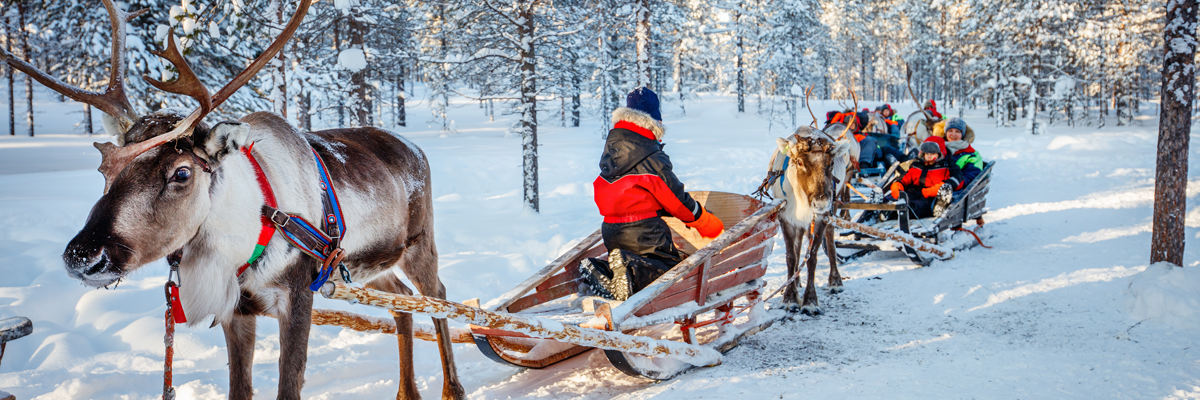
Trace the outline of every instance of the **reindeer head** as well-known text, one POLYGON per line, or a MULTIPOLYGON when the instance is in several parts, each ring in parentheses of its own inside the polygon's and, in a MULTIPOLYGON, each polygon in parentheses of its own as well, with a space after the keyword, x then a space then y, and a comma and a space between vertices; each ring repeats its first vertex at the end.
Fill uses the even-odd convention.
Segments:
POLYGON ((244 143, 249 127, 237 122, 223 122, 208 130, 200 121, 247 82, 280 51, 298 27, 312 0, 303 0, 281 35, 244 70, 213 96, 192 71, 175 45, 173 31, 169 32, 167 50, 153 53, 175 64, 180 76, 173 82, 163 82, 145 78, 152 85, 162 90, 191 97, 199 101, 199 107, 187 116, 172 112, 161 112, 143 116, 136 116, 125 92, 124 80, 125 23, 145 11, 128 14, 116 7, 112 0, 102 0, 109 14, 113 36, 109 86, 102 92, 89 91, 71 86, 0 49, 0 60, 29 75, 47 87, 75 100, 89 104, 105 113, 105 125, 117 138, 116 143, 95 143, 103 156, 99 170, 105 177, 104 194, 94 206, 84 227, 68 245, 63 256, 69 274, 91 286, 103 286, 115 282, 128 273, 179 248, 194 236, 209 211, 209 189, 213 181, 212 169, 219 166, 221 159, 244 143))
POLYGON ((803 135, 800 131, 811 131, 810 133, 820 134, 817 130, 802 126, 797 134, 785 139, 776 139, 780 150, 790 158, 788 170, 790 184, 797 196, 804 196, 812 210, 820 215, 831 211, 836 183, 831 172, 831 168, 836 157, 844 156, 849 149, 844 143, 836 144, 823 138, 803 135))

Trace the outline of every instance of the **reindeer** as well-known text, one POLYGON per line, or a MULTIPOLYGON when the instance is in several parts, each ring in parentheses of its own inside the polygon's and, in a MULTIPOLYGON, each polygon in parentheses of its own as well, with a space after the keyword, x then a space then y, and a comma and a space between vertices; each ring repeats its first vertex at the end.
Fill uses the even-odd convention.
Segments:
POLYGON ((816 315, 824 313, 819 306, 815 285, 816 254, 823 243, 830 261, 829 286, 832 293, 839 293, 843 291, 842 279, 837 268, 837 258, 832 229, 827 229, 828 220, 835 212, 834 201, 835 195, 847 182, 848 172, 857 159, 858 147, 853 137, 847 137, 844 124, 834 124, 822 131, 808 126, 802 127, 786 139, 777 139, 778 153, 772 163, 772 168, 781 170, 784 178, 781 183, 772 186, 773 197, 786 199, 786 204, 779 217, 784 237, 789 278, 795 275, 802 266, 798 265, 803 238, 808 234, 814 235, 808 251, 807 262, 808 272, 806 286, 802 301, 798 295, 797 282, 788 285, 784 293, 784 307, 790 312, 799 311, 807 315, 816 315), (842 130, 842 137, 838 139, 826 131, 835 132, 842 130), (787 156, 787 163, 781 163, 778 159, 780 154, 787 156))
MULTIPOLYGON (((302 132, 274 113, 256 112, 235 121, 222 121, 210 127, 200 121, 255 75, 280 50, 299 25, 313 0, 303 0, 279 37, 249 66, 211 98, 175 46, 172 31, 167 49, 156 54, 172 62, 180 72, 178 80, 168 83, 146 79, 161 90, 195 98, 201 105, 187 117, 171 111, 135 116, 123 86, 125 23, 132 17, 105 0, 113 31, 110 79, 105 92, 92 92, 69 86, 0 49, 0 59, 66 96, 104 111, 106 128, 116 135, 116 143, 96 143, 104 158, 100 167, 106 187, 80 232, 70 242, 62 254, 68 274, 95 288, 116 284, 129 273, 178 249, 183 253, 178 268, 182 306, 193 326, 213 315, 212 326, 222 325, 228 349, 230 399, 250 399, 253 394, 251 375, 257 315, 273 315, 280 321, 279 399, 299 399, 304 380, 313 293, 308 288, 321 263, 290 246, 277 230, 250 264, 260 231, 265 232, 264 203, 271 187, 279 209, 319 222, 324 215, 316 154, 323 161, 338 192, 348 234, 341 237, 340 248, 324 254, 330 259, 341 253, 354 279, 369 287, 395 293, 412 294, 397 274, 403 272, 421 294, 445 299, 445 289, 438 277, 429 168, 424 152, 398 135, 371 127, 302 132), (269 185, 260 184, 256 163, 269 185)), ((394 312, 400 355, 399 399, 419 399, 412 362, 412 315, 394 312)), ((465 397, 455 369, 447 320, 434 318, 444 373, 443 399, 465 397)))

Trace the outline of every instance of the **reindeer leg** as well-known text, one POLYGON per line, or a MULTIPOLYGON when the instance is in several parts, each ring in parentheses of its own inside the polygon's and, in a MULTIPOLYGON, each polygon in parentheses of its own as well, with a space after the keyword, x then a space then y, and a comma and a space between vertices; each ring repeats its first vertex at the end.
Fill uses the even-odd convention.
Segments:
MULTIPOLYGON (((437 251, 432 239, 432 235, 424 235, 421 239, 406 250, 402 258, 401 266, 407 275, 422 295, 446 299, 446 291, 437 274, 437 251)), ((453 355, 451 338, 447 320, 443 318, 433 318, 433 323, 437 334, 439 350, 441 355, 443 370, 443 383, 442 398, 456 400, 466 398, 465 392, 458 377, 453 355)))
POLYGON ((313 301, 313 292, 308 289, 310 274, 304 272, 315 270, 316 266, 307 260, 296 265, 300 270, 288 275, 296 278, 290 282, 287 307, 290 312, 285 312, 279 315, 280 345, 278 399, 301 399, 301 391, 304 384, 304 374, 306 367, 309 335, 311 326, 311 313, 313 301))
POLYGON ((827 221, 822 220, 816 224, 825 225, 824 229, 824 245, 828 259, 830 264, 829 281, 828 285, 832 294, 840 293, 844 291, 842 280, 838 267, 838 256, 836 250, 836 242, 834 238, 835 233, 833 228, 827 224, 827 221))
MULTIPOLYGON (((395 321, 397 329, 396 334, 399 351, 399 388, 396 396, 397 400, 418 399, 422 398, 416 386, 413 358, 413 319, 411 314, 399 312, 390 311, 395 321)), ((413 291, 405 285, 395 273, 387 273, 372 281, 365 284, 366 287, 396 294, 411 295, 413 291)))
MULTIPOLYGON (((780 222, 784 237, 787 272, 785 279, 790 279, 796 272, 798 268, 797 253, 802 250, 798 244, 803 242, 796 237, 803 238, 803 233, 798 234, 791 225, 781 218, 780 222)), ((785 289, 783 296, 782 305, 785 310, 791 313, 800 311, 797 282, 791 282, 785 289)))
POLYGON ((824 240, 824 231, 826 228, 823 223, 818 222, 813 230, 813 241, 808 250, 807 267, 808 269, 806 286, 803 297, 801 312, 806 315, 819 315, 824 313, 819 306, 817 295, 815 288, 815 276, 818 252, 824 240))
POLYGON ((252 365, 255 347, 256 327, 255 315, 241 313, 236 310, 231 321, 222 325, 227 346, 229 373, 229 392, 228 396, 229 400, 252 399, 253 395, 252 380, 252 365))

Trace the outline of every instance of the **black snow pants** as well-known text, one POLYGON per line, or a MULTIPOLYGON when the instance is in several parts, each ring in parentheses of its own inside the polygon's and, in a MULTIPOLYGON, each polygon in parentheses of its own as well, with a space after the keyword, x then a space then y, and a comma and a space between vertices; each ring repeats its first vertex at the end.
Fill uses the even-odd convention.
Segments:
POLYGON ((605 286, 609 282, 618 283, 622 281, 628 281, 628 288, 605 288, 608 293, 617 293, 626 292, 631 295, 641 290, 682 261, 683 255, 674 245, 669 227, 662 218, 655 217, 627 223, 603 223, 601 229, 604 245, 611 250, 620 248, 624 266, 615 271, 606 260, 597 258, 588 258, 581 267, 581 274, 584 282, 592 286, 605 286), (625 280, 613 278, 625 275, 625 280))

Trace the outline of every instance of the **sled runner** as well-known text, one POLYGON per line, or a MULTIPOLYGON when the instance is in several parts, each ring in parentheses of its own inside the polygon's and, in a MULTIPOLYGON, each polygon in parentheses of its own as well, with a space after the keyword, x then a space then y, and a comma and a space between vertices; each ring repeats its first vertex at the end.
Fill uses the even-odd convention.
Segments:
POLYGON ((888 187, 904 173, 894 166, 878 180, 878 184, 855 184, 856 191, 851 191, 851 200, 838 206, 842 210, 862 210, 850 219, 838 219, 833 223, 846 230, 839 232, 838 249, 852 249, 853 253, 839 253, 842 263, 879 251, 895 247, 881 243, 888 241, 900 243, 899 249, 917 265, 929 265, 934 259, 947 259, 953 256, 953 251, 969 248, 981 243, 982 238, 988 237, 981 218, 986 212, 986 199, 995 162, 986 162, 983 171, 963 190, 955 192, 953 201, 940 217, 916 219, 902 202, 882 203, 882 188, 888 187), (964 229, 962 225, 973 220, 977 225, 971 230, 964 229), (938 250, 935 254, 914 247, 938 250))

